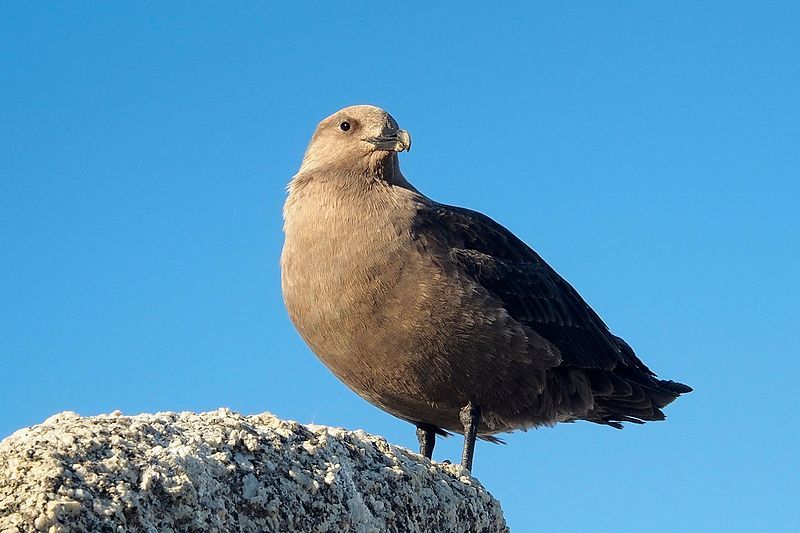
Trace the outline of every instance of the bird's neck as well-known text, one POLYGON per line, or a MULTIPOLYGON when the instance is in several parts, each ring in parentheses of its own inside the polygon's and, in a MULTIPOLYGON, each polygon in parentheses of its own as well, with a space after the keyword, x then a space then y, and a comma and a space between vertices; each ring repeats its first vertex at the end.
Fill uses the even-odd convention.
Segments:
MULTIPOLYGON (((370 159, 371 172, 375 179, 389 184, 393 186, 399 187, 416 192, 417 191, 405 178, 400 170, 399 161, 397 154, 392 152, 383 157, 376 157, 374 161, 370 159)), ((381 153, 375 153, 383 156, 386 152, 381 153)))
POLYGON ((380 184, 387 184, 400 187, 414 191, 417 191, 405 178, 400 170, 398 158, 396 153, 382 151, 373 153, 361 161, 359 165, 339 166, 332 164, 303 164, 298 172, 291 181, 288 188, 290 195, 301 191, 310 185, 320 185, 324 184, 345 194, 361 195, 363 191, 380 184))
POLYGON ((395 165, 391 168, 383 168, 392 174, 373 174, 363 170, 354 172, 298 174, 289 186, 289 194, 284 205, 284 228, 287 238, 320 234, 321 238, 330 239, 335 235, 346 235, 365 232, 370 234, 370 239, 381 239, 380 232, 408 232, 419 205, 430 201, 408 183, 395 165))

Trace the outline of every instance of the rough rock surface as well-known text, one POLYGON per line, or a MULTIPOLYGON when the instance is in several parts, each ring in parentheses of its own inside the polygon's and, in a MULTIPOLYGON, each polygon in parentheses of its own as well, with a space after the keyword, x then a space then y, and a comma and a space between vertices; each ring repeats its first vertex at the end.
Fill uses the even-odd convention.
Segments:
POLYGON ((499 503, 476 481, 455 465, 438 464, 368 434, 280 420, 269 414, 243 416, 224 409, 207 413, 166 413, 126 416, 116 413, 87 418, 68 412, 53 416, 40 425, 21 430, 0 442, 0 533, 23 531, 134 531, 157 532, 188 531, 337 531, 370 532, 461 531, 490 532, 507 531, 499 503))

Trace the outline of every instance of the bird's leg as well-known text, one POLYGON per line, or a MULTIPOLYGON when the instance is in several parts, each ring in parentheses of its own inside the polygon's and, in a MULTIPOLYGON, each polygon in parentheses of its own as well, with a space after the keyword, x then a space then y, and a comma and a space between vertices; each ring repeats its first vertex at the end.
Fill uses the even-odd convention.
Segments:
POLYGON ((472 467, 474 451, 478 428, 481 418, 481 412, 479 407, 470 402, 466 406, 460 410, 460 420, 464 428, 464 444, 461 465, 467 470, 471 471, 472 467))
POLYGON ((420 454, 431 460, 433 451, 435 446, 436 428, 430 425, 421 423, 417 425, 416 433, 420 449, 420 454))

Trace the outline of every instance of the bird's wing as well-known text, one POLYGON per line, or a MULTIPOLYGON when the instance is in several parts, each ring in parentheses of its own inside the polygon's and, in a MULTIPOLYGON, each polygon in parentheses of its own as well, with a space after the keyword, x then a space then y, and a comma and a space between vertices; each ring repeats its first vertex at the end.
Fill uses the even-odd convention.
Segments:
POLYGON ((611 370, 621 365, 649 376, 654 375, 619 338, 611 334, 602 320, 572 287, 533 250, 508 230, 487 216, 471 210, 431 202, 419 214, 416 235, 426 246, 435 247, 447 254, 447 260, 501 301, 509 314, 558 347, 562 355, 562 364, 575 367, 611 370))

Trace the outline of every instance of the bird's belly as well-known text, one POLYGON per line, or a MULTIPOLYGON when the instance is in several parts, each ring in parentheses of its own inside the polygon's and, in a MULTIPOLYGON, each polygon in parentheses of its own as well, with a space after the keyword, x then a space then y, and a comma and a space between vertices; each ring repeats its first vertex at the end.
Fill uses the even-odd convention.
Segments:
POLYGON ((416 305, 404 293, 408 283, 400 268, 385 268, 384 273, 365 268, 346 272, 329 269, 324 272, 284 272, 284 295, 289 313, 300 334, 319 358, 344 382, 362 396, 388 410, 403 399, 417 398, 423 401, 429 400, 430 368, 441 355, 424 342, 424 328, 417 324, 420 314, 429 315, 433 313, 424 302, 415 297, 416 305), (309 308, 308 301, 300 301, 300 295, 313 295, 313 307, 309 308), (406 313, 408 305, 415 305, 414 320, 406 313))
MULTIPOLYGON (((461 428, 458 412, 468 401, 479 402, 486 415, 487 424, 481 432, 509 429, 504 410, 518 409, 520 402, 531 401, 543 379, 541 371, 530 367, 530 340, 504 310, 475 300, 486 297, 466 283, 446 274, 430 262, 416 261, 406 252, 395 256, 405 258, 377 268, 329 269, 284 268, 284 295, 289 313, 300 334, 323 363, 341 380, 362 397, 397 417, 413 422, 424 422, 454 431, 461 428), (313 294, 313 306, 299 299, 313 294)), ((304 266, 314 262, 300 261, 304 266)))

